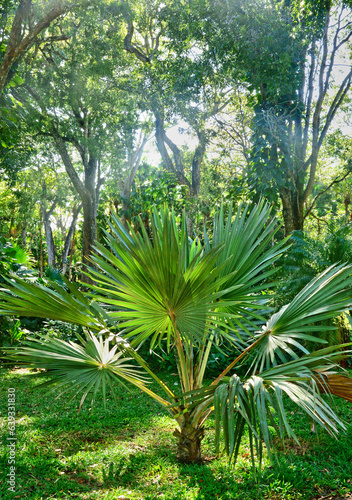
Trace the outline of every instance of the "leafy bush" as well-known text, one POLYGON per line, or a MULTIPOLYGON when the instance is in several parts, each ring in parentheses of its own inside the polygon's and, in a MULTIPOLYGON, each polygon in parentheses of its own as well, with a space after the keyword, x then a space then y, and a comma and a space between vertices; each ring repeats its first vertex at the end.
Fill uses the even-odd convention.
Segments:
POLYGON ((24 277, 31 274, 30 270, 33 264, 31 256, 23 249, 19 246, 11 242, 2 236, 0 239, 0 282, 4 281, 3 277, 8 275, 10 273, 15 273, 19 276, 24 277))

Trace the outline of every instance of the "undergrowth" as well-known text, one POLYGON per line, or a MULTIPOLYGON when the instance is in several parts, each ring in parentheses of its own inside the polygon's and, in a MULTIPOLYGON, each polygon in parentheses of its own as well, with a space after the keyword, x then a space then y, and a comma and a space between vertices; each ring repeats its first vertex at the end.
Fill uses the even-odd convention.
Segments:
MULTIPOLYGON (((105 411, 99 402, 93 409, 87 405, 77 414, 78 400, 68 393, 58 398, 45 387, 37 387, 43 380, 38 374, 22 369, 9 370, 2 368, 0 372, 1 381, 0 392, 1 451, 0 462, 0 499, 18 498, 36 500, 75 499, 205 500, 264 499, 352 499, 352 406, 345 401, 335 400, 336 410, 346 423, 348 432, 339 435, 337 440, 321 431, 311 434, 311 423, 295 407, 289 412, 291 423, 297 432, 301 446, 290 440, 286 441, 285 448, 278 446, 276 463, 271 464, 266 460, 260 479, 256 481, 251 468, 248 442, 244 442, 238 463, 229 466, 225 456, 216 457, 214 453, 214 432, 212 419, 208 420, 203 449, 204 465, 180 465, 176 460, 176 444, 172 434, 176 424, 156 403, 133 387, 129 393, 123 388, 117 388, 118 408, 112 403, 105 411), (7 404, 8 387, 16 390, 16 485, 14 494, 8 490, 9 463, 7 404)), ((177 379, 170 373, 170 384, 177 379)))

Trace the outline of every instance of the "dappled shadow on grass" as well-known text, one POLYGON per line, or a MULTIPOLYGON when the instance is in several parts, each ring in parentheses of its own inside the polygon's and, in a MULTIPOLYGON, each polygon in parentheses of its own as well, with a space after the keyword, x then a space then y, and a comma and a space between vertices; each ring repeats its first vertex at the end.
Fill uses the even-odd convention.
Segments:
POLYGON ((14 387, 16 391, 16 410, 18 419, 17 426, 19 430, 23 424, 25 428, 29 423, 23 421, 22 417, 29 418, 32 424, 47 429, 64 425, 66 430, 80 430, 82 426, 97 429, 106 426, 107 419, 111 428, 127 425, 134 420, 143 421, 147 425, 149 419, 165 413, 161 406, 133 386, 130 386, 130 392, 118 385, 115 389, 117 396, 117 407, 112 396, 108 396, 106 409, 104 408, 101 394, 98 393, 95 405, 90 407, 89 395, 82 409, 78 412, 80 397, 73 390, 63 393, 50 387, 39 387, 40 383, 47 380, 43 377, 37 378, 38 373, 21 373, 18 377, 15 373, 12 379, 5 378, 4 383, 0 389, 0 393, 6 398, 7 387, 14 387))
MULTIPOLYGON (((140 445, 138 439, 144 431, 129 438, 117 434, 107 441, 101 436, 93 436, 82 433, 75 435, 80 451, 58 450, 57 457, 35 455, 30 451, 20 454, 18 462, 18 474, 22 486, 21 497, 32 500, 40 498, 115 498, 119 496, 149 500, 160 498, 171 500, 185 499, 204 500, 216 498, 224 500, 243 499, 273 499, 323 498, 323 493, 329 492, 331 499, 348 499, 347 491, 343 497, 336 488, 324 486, 324 481, 315 488, 316 477, 325 475, 328 481, 330 471, 318 470, 326 464, 311 456, 306 460, 307 456, 279 456, 279 465, 265 467, 260 481, 256 485, 245 452, 236 468, 228 467, 225 460, 214 460, 203 465, 182 465, 177 463, 175 457, 176 447, 168 433, 160 431, 154 434, 154 441, 149 434, 147 442, 140 445)), ((62 439, 72 439, 69 434, 62 439)))
MULTIPOLYGON (((260 480, 256 483, 251 470, 248 443, 241 449, 238 465, 228 467, 226 458, 214 459, 213 454, 214 429, 208 428, 203 453, 205 464, 190 466, 178 464, 176 460, 176 442, 172 435, 176 423, 162 411, 159 406, 135 389, 129 394, 125 390, 117 391, 121 404, 120 408, 110 407, 105 411, 100 403, 90 411, 87 405, 78 416, 76 412, 77 404, 64 398, 56 399, 44 389, 33 390, 32 384, 39 382, 24 374, 4 378, 5 383, 0 389, 0 401, 3 416, 5 408, 3 397, 10 386, 16 386, 17 408, 18 412, 17 431, 18 438, 16 460, 18 489, 15 495, 0 496, 6 500, 18 495, 22 498, 30 500, 63 499, 96 499, 113 500, 118 498, 152 500, 209 500, 260 499, 305 500, 328 498, 335 500, 348 499, 352 488, 352 468, 351 429, 337 441, 325 435, 311 436, 308 428, 302 435, 304 446, 302 453, 290 440, 286 441, 286 448, 278 453, 278 464, 265 466, 260 480)), ((293 410, 290 414, 293 423, 301 421, 301 415, 293 410)), ((1 474, 6 474, 6 457, 4 454, 0 468, 1 474)), ((350 408, 342 404, 342 411, 349 415, 350 408)))

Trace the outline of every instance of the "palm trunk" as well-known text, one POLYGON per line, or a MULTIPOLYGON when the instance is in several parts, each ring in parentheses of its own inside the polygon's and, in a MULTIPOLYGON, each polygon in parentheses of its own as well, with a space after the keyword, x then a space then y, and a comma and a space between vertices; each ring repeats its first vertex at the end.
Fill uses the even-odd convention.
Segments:
POLYGON ((180 430, 176 429, 173 434, 178 440, 177 445, 177 458, 180 462, 185 463, 202 463, 201 452, 201 442, 204 437, 204 427, 194 428, 187 420, 182 423, 180 430))

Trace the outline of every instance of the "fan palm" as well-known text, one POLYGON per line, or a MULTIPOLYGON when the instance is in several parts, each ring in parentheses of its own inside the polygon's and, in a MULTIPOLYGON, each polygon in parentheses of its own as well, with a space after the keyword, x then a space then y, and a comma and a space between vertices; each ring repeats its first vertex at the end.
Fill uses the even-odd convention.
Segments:
POLYGON ((50 318, 82 325, 86 331, 86 340, 82 338, 76 343, 46 337, 27 341, 22 347, 8 351, 13 359, 31 366, 50 369, 51 383, 76 387, 82 394, 81 405, 89 392, 95 398, 100 387, 105 400, 106 388, 113 390, 115 381, 134 384, 160 403, 177 421, 178 458, 185 462, 201 462, 201 442, 204 435, 204 423, 211 413, 215 414, 217 448, 222 427, 226 452, 236 459, 244 430, 248 428, 253 462, 256 456, 261 461, 263 441, 270 452, 272 445, 272 428, 281 439, 285 432, 295 438, 285 413, 284 395, 288 396, 316 422, 333 434, 344 425, 321 395, 330 392, 352 401, 352 379, 335 372, 336 361, 348 354, 347 345, 330 347, 309 354, 305 346, 307 341, 319 341, 317 323, 335 316, 352 305, 352 266, 333 266, 316 277, 288 304, 270 317, 267 289, 271 287, 269 278, 275 271, 274 264, 286 247, 286 242, 271 244, 278 224, 270 215, 270 207, 262 202, 251 210, 248 206, 234 214, 230 211, 226 220, 222 208, 215 218, 211 238, 204 234, 204 243, 188 238, 185 216, 179 229, 175 216, 167 210, 153 215, 152 240, 143 227, 140 234, 129 231, 116 219, 103 245, 97 243, 94 266, 89 273, 94 283, 89 292, 83 293, 66 280, 66 289, 52 282, 51 288, 27 283, 14 277, 0 294, 0 313, 50 318), (150 369, 138 352, 138 346, 148 341, 151 350, 162 343, 175 354, 180 382, 180 392, 176 393, 150 369), (222 336, 242 351, 210 385, 204 385, 204 376, 212 347, 222 336), (247 375, 241 378, 236 370, 245 358, 252 360, 247 375), (150 377, 159 385, 160 391, 154 391, 147 385, 150 377))

